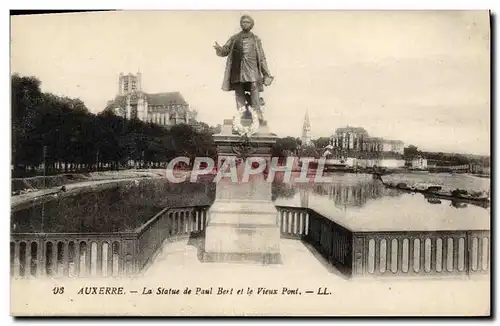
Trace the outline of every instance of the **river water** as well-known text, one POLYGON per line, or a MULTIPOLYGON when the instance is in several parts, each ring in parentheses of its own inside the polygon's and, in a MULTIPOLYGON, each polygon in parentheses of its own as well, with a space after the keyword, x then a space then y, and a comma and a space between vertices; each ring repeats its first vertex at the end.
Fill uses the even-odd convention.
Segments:
MULTIPOLYGON (((425 230, 490 229, 490 209, 460 202, 425 197, 420 194, 413 194, 393 189, 387 189, 370 175, 364 174, 341 174, 335 173, 331 183, 314 184, 274 183, 272 187, 272 199, 276 205, 303 207, 310 208, 346 227, 356 231, 385 230, 425 230)), ((208 181, 196 183, 169 184, 163 179, 144 179, 146 180, 126 181, 114 186, 99 190, 91 190, 82 193, 59 195, 52 200, 41 204, 35 201, 31 207, 11 213, 11 233, 23 233, 124 232, 131 231, 140 226, 165 207, 210 205, 215 197, 215 183, 208 181)), ((470 176, 464 181, 470 183, 470 176)))

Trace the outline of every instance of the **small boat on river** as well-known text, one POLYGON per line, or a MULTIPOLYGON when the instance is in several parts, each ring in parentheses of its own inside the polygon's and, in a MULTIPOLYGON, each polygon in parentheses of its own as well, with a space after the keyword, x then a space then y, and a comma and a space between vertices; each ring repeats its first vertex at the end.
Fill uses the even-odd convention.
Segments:
POLYGON ((416 192, 442 199, 457 200, 462 200, 472 204, 476 203, 479 204, 489 204, 490 200, 489 195, 483 191, 467 192, 469 191, 461 189, 449 190, 443 189, 442 185, 430 183, 418 183, 410 185, 404 182, 399 182, 395 183, 391 182, 385 182, 380 174, 374 174, 374 178, 380 180, 386 187, 411 192, 416 192))

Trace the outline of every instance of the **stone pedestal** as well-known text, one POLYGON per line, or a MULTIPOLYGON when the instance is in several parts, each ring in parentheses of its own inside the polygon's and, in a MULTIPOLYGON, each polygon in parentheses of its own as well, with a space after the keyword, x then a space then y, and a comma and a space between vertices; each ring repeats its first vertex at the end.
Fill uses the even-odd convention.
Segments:
MULTIPOLYGON (((280 249, 280 233, 277 220, 277 211, 271 199, 271 182, 267 182, 265 172, 250 176, 249 181, 245 183, 241 180, 245 166, 245 157, 261 157, 266 159, 269 165, 272 147, 276 140, 276 135, 269 133, 266 125, 261 125, 259 131, 244 142, 241 136, 232 132, 232 120, 225 120, 220 134, 213 135, 217 146, 220 168, 223 160, 233 158, 237 160, 238 181, 234 182, 230 177, 224 177, 217 183, 215 200, 208 213, 208 221, 205 231, 205 240, 203 256, 204 261, 256 262, 268 264, 281 262, 280 249)), ((248 124, 250 121, 243 121, 243 125, 248 124)))

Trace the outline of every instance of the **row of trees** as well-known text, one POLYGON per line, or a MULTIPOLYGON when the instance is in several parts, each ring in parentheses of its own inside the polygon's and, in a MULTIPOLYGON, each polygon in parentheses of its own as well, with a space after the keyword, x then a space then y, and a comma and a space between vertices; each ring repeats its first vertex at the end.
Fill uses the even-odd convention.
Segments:
MULTIPOLYGON (((190 125, 180 124, 167 129, 158 125, 137 120, 127 120, 115 115, 107 109, 98 114, 92 114, 81 100, 58 96, 40 91, 41 81, 34 77, 22 77, 16 74, 12 76, 12 103, 11 107, 12 129, 12 160, 13 176, 24 176, 39 173, 36 169, 44 163, 48 174, 80 170, 89 171, 120 168, 133 161, 140 167, 153 166, 163 166, 174 157, 181 155, 189 157, 193 160, 196 156, 216 157, 216 149, 212 135, 219 130, 201 122, 196 122, 190 125)), ((282 157, 293 155, 320 156, 323 150, 329 143, 329 137, 321 137, 313 141, 314 147, 303 148, 300 138, 285 137, 277 139, 272 155, 282 157)), ((430 159, 458 164, 477 162, 489 164, 489 157, 472 158, 461 154, 432 153, 419 151, 416 146, 410 145, 405 150, 405 157, 410 158, 420 155, 430 159)))
MULTIPOLYGON (((173 126, 167 129, 158 125, 137 120, 128 120, 115 115, 112 110, 105 110, 98 114, 92 114, 81 100, 59 96, 41 91, 41 81, 35 77, 27 77, 14 74, 11 79, 12 103, 11 107, 12 129, 12 162, 13 176, 23 176, 39 174, 41 165, 45 164, 45 171, 49 174, 78 171, 91 171, 109 169, 118 169, 133 161, 141 167, 150 166, 163 166, 175 156, 186 156, 192 159, 197 156, 206 156, 215 158, 216 150, 212 135, 220 130, 220 126, 213 128, 202 122, 195 122, 189 125, 183 124, 173 126)), ((273 149, 273 155, 282 157, 290 155, 304 154, 300 138, 285 137, 278 139, 273 149)), ((316 149, 324 148, 329 142, 329 138, 323 137, 313 141, 316 149)), ((317 150, 307 154, 320 157, 317 150)))
POLYGON ((469 164, 475 164, 483 166, 490 166, 490 157, 485 155, 476 155, 456 153, 433 152, 423 151, 419 150, 417 146, 413 145, 408 145, 404 150, 404 155, 406 159, 412 159, 420 156, 429 160, 433 161, 439 165, 447 166, 451 166, 469 164))
POLYGON ((14 176, 23 176, 36 173, 36 168, 45 163, 47 173, 63 172, 79 170, 117 169, 131 160, 145 166, 153 164, 158 165, 168 161, 175 156, 181 155, 193 158, 200 155, 215 157, 215 145, 211 136, 216 130, 203 123, 192 125, 176 125, 169 129, 157 125, 136 120, 129 120, 119 117, 108 111, 93 115, 81 100, 57 96, 40 90, 41 81, 34 77, 22 77, 16 74, 12 76, 12 103, 11 107, 12 129, 12 167, 14 176))

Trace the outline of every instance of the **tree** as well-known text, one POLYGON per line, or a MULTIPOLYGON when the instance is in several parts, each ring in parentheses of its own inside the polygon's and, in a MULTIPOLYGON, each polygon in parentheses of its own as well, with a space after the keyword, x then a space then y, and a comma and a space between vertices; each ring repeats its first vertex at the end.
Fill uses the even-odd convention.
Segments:
POLYGON ((43 148, 47 148, 46 163, 49 174, 61 172, 61 166, 65 172, 80 169, 88 171, 102 169, 105 164, 114 170, 131 160, 146 165, 164 163, 176 156, 186 156, 192 159, 197 156, 207 156, 215 158, 216 148, 211 135, 220 131, 220 125, 214 128, 202 122, 196 122, 194 127, 186 124, 176 125, 170 129, 154 124, 134 119, 128 120, 116 115, 110 106, 102 112, 96 115, 89 112, 82 100, 41 92, 40 88, 41 82, 35 77, 23 77, 12 75, 12 161, 14 176, 24 176, 31 173, 36 173, 35 169, 44 161, 43 148))
POLYGON ((285 137, 283 138, 278 138, 273 146, 272 153, 273 157, 286 157, 290 155, 292 153, 296 153, 300 145, 300 141, 296 138, 290 137, 285 137))
POLYGON ((322 149, 326 147, 326 146, 330 144, 330 138, 328 137, 321 137, 317 139, 312 141, 316 148, 318 149, 322 149))
POLYGON ((11 79, 11 97, 12 101, 11 108, 12 130, 12 164, 15 168, 18 166, 25 166, 40 160, 41 154, 37 153, 36 142, 30 141, 31 132, 36 129, 35 122, 37 113, 42 101, 42 93, 40 89, 41 82, 35 77, 21 77, 17 74, 14 74, 11 79))

